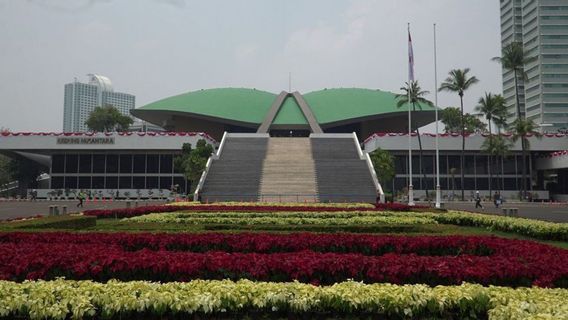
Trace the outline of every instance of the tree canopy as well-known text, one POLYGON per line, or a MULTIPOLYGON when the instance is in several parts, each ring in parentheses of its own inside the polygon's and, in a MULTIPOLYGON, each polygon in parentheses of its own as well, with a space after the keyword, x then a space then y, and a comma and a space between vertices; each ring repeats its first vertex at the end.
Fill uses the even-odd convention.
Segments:
MULTIPOLYGON (((441 113, 440 119, 445 126, 445 133, 461 133, 462 129, 461 122, 461 112, 459 108, 455 107, 449 107, 442 110, 441 113)), ((467 134, 477 133, 486 131, 486 125, 477 117, 468 113, 464 114, 464 133, 467 134)))
POLYGON ((192 191, 194 190, 205 168, 208 159, 213 152, 213 147, 209 144, 207 144, 205 140, 201 139, 196 144, 195 148, 192 148, 191 144, 185 143, 182 147, 182 154, 174 159, 174 164, 177 170, 182 171, 187 179, 191 181, 192 191))
POLYGON ((130 126, 133 122, 132 118, 126 115, 124 115, 117 109, 111 105, 106 105, 103 107, 96 107, 90 114, 88 118, 85 123, 89 129, 89 130, 99 132, 126 131, 130 126))
POLYGON ((379 181, 383 186, 383 187, 390 186, 389 182, 393 179, 395 175, 395 171, 394 158, 389 151, 383 150, 379 148, 376 150, 369 154, 379 181))

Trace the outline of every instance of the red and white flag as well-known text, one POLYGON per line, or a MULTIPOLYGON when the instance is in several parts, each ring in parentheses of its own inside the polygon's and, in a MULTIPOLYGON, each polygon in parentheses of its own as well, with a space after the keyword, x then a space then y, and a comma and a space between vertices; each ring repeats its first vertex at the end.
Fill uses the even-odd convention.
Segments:
POLYGON ((408 42, 409 68, 409 81, 412 82, 414 81, 414 57, 413 52, 412 41, 410 33, 410 30, 408 30, 408 42))

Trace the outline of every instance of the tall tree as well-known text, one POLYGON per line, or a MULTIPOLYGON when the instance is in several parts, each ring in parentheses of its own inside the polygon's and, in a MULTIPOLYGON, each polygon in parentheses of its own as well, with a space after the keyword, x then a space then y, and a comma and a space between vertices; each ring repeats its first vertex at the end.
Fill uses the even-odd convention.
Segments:
POLYGON ((174 164, 177 170, 182 171, 187 179, 191 182, 191 192, 194 191, 201 176, 205 168, 208 159, 213 152, 213 147, 209 144, 207 144, 205 140, 201 139, 196 144, 195 148, 192 148, 190 144, 184 144, 182 147, 182 154, 174 159, 174 164))
POLYGON ((490 181, 489 186, 489 193, 492 194, 492 171, 493 157, 492 150, 494 146, 493 141, 492 126, 491 126, 493 119, 499 118, 506 114, 506 111, 504 103, 504 99, 502 99, 500 95, 494 95, 490 93, 485 93, 485 96, 480 98, 478 104, 479 105, 475 107, 475 111, 479 113, 479 115, 485 117, 488 123, 489 135, 484 142, 484 146, 483 149, 486 150, 489 156, 489 164, 488 169, 490 181))
POLYGON ((375 171, 380 183, 384 187, 390 186, 393 179, 395 175, 395 171, 394 158, 389 151, 383 150, 379 148, 371 153, 369 155, 373 164, 375 171))
POLYGON ((463 100, 464 92, 479 81, 475 76, 468 77, 469 70, 471 69, 468 68, 464 69, 455 69, 450 71, 448 76, 444 82, 440 85, 439 91, 457 92, 460 98, 461 114, 461 120, 462 128, 461 132, 462 138, 461 165, 460 172, 461 170, 461 200, 464 201, 465 200, 464 177, 464 162, 465 140, 465 130, 464 111, 463 100))
MULTIPOLYGON (((445 133, 461 133, 462 129, 461 117, 461 113, 459 108, 452 107, 448 107, 440 111, 440 121, 444 124, 445 128, 444 129, 445 133)), ((464 122, 463 128, 465 133, 468 134, 478 133, 486 131, 486 125, 482 122, 476 116, 466 113, 463 118, 465 123, 464 122)))
POLYGON ((521 119, 522 115, 520 104, 520 97, 518 89, 518 81, 520 76, 523 80, 527 77, 524 71, 524 66, 532 61, 534 61, 535 57, 530 57, 524 52, 523 48, 523 44, 520 42, 512 42, 502 48, 502 53, 501 57, 494 57, 492 60, 496 61, 501 63, 503 68, 506 70, 512 71, 514 76, 514 80, 516 104, 517 119, 521 119))
MULTIPOLYGON (((423 105, 433 106, 433 103, 425 98, 429 91, 422 90, 420 86, 417 81, 410 81, 410 86, 408 82, 405 83, 406 87, 401 87, 400 90, 404 92, 395 96, 398 101, 397 103, 397 107, 400 108, 409 104, 409 97, 410 99, 410 103, 412 106, 412 114, 418 110, 423 111, 423 105)), ((426 174, 422 168, 422 163, 423 151, 420 134, 418 126, 414 122, 416 117, 412 115, 412 121, 411 125, 414 127, 417 134, 419 145, 419 154, 420 172, 423 176, 425 182, 427 179, 426 174)), ((426 184, 426 195, 428 198, 428 187, 426 184)))
POLYGON ((528 139, 529 136, 535 136, 540 138, 541 134, 537 130, 537 126, 532 120, 528 119, 518 119, 513 122, 511 128, 512 134, 512 140, 515 142, 521 139, 522 151, 522 180, 521 201, 526 197, 527 190, 526 171, 527 163, 526 165, 527 152, 530 148, 530 142, 528 139))
POLYGON ((103 107, 96 107, 90 114, 88 118, 85 122, 89 130, 99 132, 127 131, 130 126, 133 122, 132 118, 128 116, 121 114, 120 111, 111 105, 107 105, 103 107))
MULTIPOLYGON (((502 168, 499 172, 498 181, 496 188, 502 191, 503 187, 499 182, 502 179, 500 179, 503 174, 502 167, 499 163, 499 160, 504 158, 509 152, 511 145, 510 141, 504 137, 500 135, 496 135, 491 139, 486 139, 483 143, 481 148, 490 155, 489 162, 489 168, 502 168), (495 166, 493 166, 492 158, 495 160, 495 166)), ((490 189, 492 184, 492 178, 490 174, 490 189)), ((489 171, 491 175, 492 171, 489 171)), ((491 188, 490 191, 491 194, 491 188)))

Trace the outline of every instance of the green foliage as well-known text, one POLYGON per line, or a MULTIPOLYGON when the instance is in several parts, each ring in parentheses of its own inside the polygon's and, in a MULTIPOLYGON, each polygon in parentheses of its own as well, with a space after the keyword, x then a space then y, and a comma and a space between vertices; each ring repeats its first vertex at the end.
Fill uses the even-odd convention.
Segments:
POLYGON ((537 130, 537 126, 532 120, 528 119, 516 119, 512 124, 510 129, 513 135, 511 139, 515 142, 520 139, 524 142, 524 147, 526 150, 530 150, 530 143, 527 136, 533 135, 539 138, 542 136, 537 130))
MULTIPOLYGON (((440 121, 445 125, 445 133, 461 133, 462 129, 461 122, 461 112, 459 108, 453 107, 447 107, 441 111, 440 117, 440 121)), ((464 132, 467 134, 477 133, 486 131, 487 126, 480 120, 476 116, 466 113, 464 116, 464 132)))
POLYGON ((130 126, 133 122, 132 118, 128 116, 121 114, 120 111, 111 105, 107 105, 103 107, 97 107, 90 113, 89 117, 85 123, 89 129, 89 130, 99 132, 127 131, 130 126))
POLYGON ((491 133, 491 122, 493 121, 496 126, 500 127, 504 126, 507 114, 507 110, 505 104, 505 99, 500 95, 494 95, 490 93, 485 93, 485 96, 479 99, 479 105, 475 107, 475 111, 478 112, 478 115, 483 116, 487 120, 489 128, 489 132, 491 133))
POLYGON ((379 181, 383 186, 388 186, 394 177, 395 175, 394 157, 390 153, 389 151, 383 150, 380 148, 369 154, 379 181))
MULTIPOLYGON (((213 147, 204 140, 202 139, 196 143, 196 147, 192 148, 191 144, 187 143, 182 146, 182 154, 174 159, 174 165, 178 171, 182 171, 187 179, 192 182, 198 182, 205 168, 208 159, 213 152, 213 147)), ((196 188, 196 183, 192 183, 192 188, 196 188)))
POLYGON ((448 76, 444 82, 440 85, 439 91, 457 92, 460 97, 463 97, 465 91, 471 87, 474 84, 478 83, 479 81, 475 76, 467 77, 470 70, 469 67, 465 69, 455 69, 450 71, 448 76))
POLYGON ((506 156, 509 152, 509 151, 512 146, 511 142, 507 139, 499 135, 495 135, 497 136, 488 137, 485 139, 481 147, 483 151, 492 156, 506 156))
POLYGON ((416 104, 418 104, 418 109, 422 111, 422 105, 434 106, 432 102, 424 98, 430 92, 422 90, 417 81, 411 81, 409 88, 408 82, 405 82, 406 87, 401 87, 400 90, 404 92, 401 94, 396 94, 395 99, 398 100, 397 105, 398 108, 402 107, 408 104, 409 98, 410 95, 410 102, 413 106, 413 111, 416 111, 416 104))

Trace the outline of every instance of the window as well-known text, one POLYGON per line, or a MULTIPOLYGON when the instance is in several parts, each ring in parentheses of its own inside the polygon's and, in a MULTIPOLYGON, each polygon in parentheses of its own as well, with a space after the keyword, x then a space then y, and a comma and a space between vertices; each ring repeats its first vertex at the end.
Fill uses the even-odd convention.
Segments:
POLYGON ((133 178, 132 185, 133 189, 145 189, 145 177, 135 176, 133 178))
POLYGON ((68 173, 77 173, 78 171, 78 157, 77 155, 69 154, 67 156, 66 154, 66 159, 65 164, 66 168, 65 172, 68 173))
POLYGON ((59 176, 57 176, 51 178, 51 189, 63 189, 64 187, 64 178, 59 176))
POLYGON ((158 177, 152 176, 154 177, 147 177, 146 180, 146 188, 149 189, 157 189, 159 188, 159 184, 158 177))
POLYGON ((79 155, 79 173, 91 173, 92 159, 90 154, 84 155, 86 154, 81 154, 83 155, 79 155))
POLYGON ((119 178, 119 189, 132 189, 132 178, 133 177, 129 176, 124 177, 124 176, 119 178))
POLYGON ((488 174, 488 157, 486 156, 476 156, 475 159, 475 164, 476 168, 475 169, 476 175, 488 174))
POLYGON ((69 177, 65 177, 65 183, 64 185, 65 189, 73 189, 73 190, 77 189, 77 178, 76 176, 73 176, 69 177))
POLYGON ((80 176, 78 180, 78 188, 81 189, 90 189, 91 187, 91 177, 86 177, 80 176))
POLYGON ((93 173, 105 173, 105 164, 106 156, 103 154, 96 154, 94 155, 93 156, 93 173))
POLYGON ((173 173, 173 166, 172 159, 173 159, 172 155, 161 155, 160 158, 160 173, 173 173))
POLYGON ((65 155, 53 155, 52 158, 52 173, 64 173, 65 165, 65 155))
POLYGON ((118 173, 119 158, 118 155, 107 155, 106 160, 107 160, 106 165, 106 172, 109 173, 118 173))
POLYGON ((133 172, 136 173, 145 173, 146 171, 146 155, 144 154, 133 155, 133 172))
POLYGON ((118 177, 106 177, 106 189, 117 189, 118 187, 118 177))
POLYGON ((158 173, 159 171, 159 155, 152 154, 148 154, 150 155, 147 155, 147 173, 158 173))
POLYGON ((104 189, 105 187, 104 182, 104 177, 98 176, 94 176, 96 177, 92 177, 92 188, 95 189, 104 189))
POLYGON ((160 189, 170 190, 173 180, 172 182, 172 177, 160 177, 160 189))
POLYGON ((130 155, 120 155, 120 173, 132 173, 132 156, 130 155))

